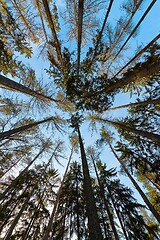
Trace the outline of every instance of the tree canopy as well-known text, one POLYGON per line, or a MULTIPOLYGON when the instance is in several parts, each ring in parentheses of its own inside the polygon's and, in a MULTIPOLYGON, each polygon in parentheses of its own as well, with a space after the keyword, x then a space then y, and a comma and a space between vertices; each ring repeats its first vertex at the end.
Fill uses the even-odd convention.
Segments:
POLYGON ((0 203, 0 239, 9 240, 13 239, 34 240, 68 239, 89 240, 150 240, 159 239, 160 235, 159 225, 160 221, 160 161, 159 157, 160 135, 159 129, 160 105, 160 36, 158 26, 149 30, 155 19, 160 2, 156 0, 130 0, 126 1, 102 0, 0 0, 0 133, 0 176, 1 180, 0 203))

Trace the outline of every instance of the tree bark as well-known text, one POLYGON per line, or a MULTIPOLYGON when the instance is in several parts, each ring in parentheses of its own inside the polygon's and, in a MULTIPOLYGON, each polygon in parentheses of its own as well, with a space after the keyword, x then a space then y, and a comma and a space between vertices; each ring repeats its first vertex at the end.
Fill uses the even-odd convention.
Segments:
POLYGON ((104 189, 100 181, 100 180, 96 166, 93 157, 92 158, 91 156, 94 167, 96 175, 100 189, 101 196, 104 202, 106 208, 107 214, 108 215, 111 226, 115 239, 115 240, 119 240, 119 238, 114 222, 113 216, 110 210, 108 203, 108 201, 105 196, 104 189))
MULTIPOLYGON (((133 71, 129 76, 127 75, 120 79, 115 83, 114 83, 110 86, 108 86, 101 91, 101 93, 107 93, 123 87, 130 83, 135 83, 141 81, 143 79, 145 79, 145 81, 148 81, 151 77, 159 74, 160 72, 160 59, 158 59, 158 60, 154 62, 150 62, 146 64, 145 63, 140 67, 138 71, 134 70, 133 71)), ((99 93, 100 95, 100 92, 99 93)))
POLYGON ((123 108, 127 108, 141 106, 145 106, 150 104, 159 105, 160 103, 160 98, 155 99, 151 100, 141 101, 137 102, 128 104, 115 107, 114 107, 107 109, 107 111, 120 109, 123 108))
POLYGON ((83 17, 84 1, 85 0, 79 0, 78 7, 78 39, 77 43, 78 47, 78 52, 77 56, 78 54, 77 61, 77 75, 79 75, 80 58, 81 49, 82 35, 82 31, 83 17))
POLYGON ((4 198, 6 198, 4 197, 8 194, 12 187, 14 187, 17 183, 17 182, 24 173, 26 173, 29 168, 37 159, 43 152, 45 149, 44 147, 34 158, 26 167, 25 169, 20 172, 20 173, 12 182, 7 188, 0 196, 0 200, 4 198))
POLYGON ((73 152, 73 148, 72 148, 70 156, 68 162, 63 178, 59 189, 57 193, 56 202, 55 200, 54 206, 52 211, 51 216, 49 220, 49 222, 44 235, 43 240, 49 240, 50 238, 50 234, 52 230, 53 223, 54 219, 56 221, 57 214, 56 216, 58 206, 59 204, 60 197, 62 192, 62 188, 67 174, 68 170, 72 157, 73 152))
POLYGON ((115 92, 116 90, 124 88, 127 85, 132 83, 136 84, 136 82, 141 82, 141 80, 145 80, 146 82, 152 77, 156 76, 160 74, 160 58, 156 60, 158 61, 153 62, 153 61, 141 63, 143 64, 136 70, 132 69, 134 70, 129 74, 124 75, 121 79, 119 79, 114 83, 113 83, 109 86, 104 87, 102 90, 91 93, 90 94, 85 92, 84 93, 82 96, 82 98, 88 98, 102 94, 107 94, 111 92, 115 92))
POLYGON ((65 65, 62 57, 60 45, 58 40, 56 32, 52 18, 51 11, 50 13, 49 5, 47 0, 42 0, 44 8, 47 18, 50 28, 51 29, 54 40, 57 53, 59 59, 62 67, 64 71, 64 69, 65 65))
POLYGON ((51 117, 47 118, 43 120, 36 122, 31 123, 17 128, 13 129, 0 133, 0 140, 2 140, 6 138, 8 138, 13 135, 24 131, 36 126, 38 126, 40 124, 50 121, 54 120, 54 117, 51 117))
POLYGON ((19 220, 22 215, 23 212, 27 206, 29 200, 33 193, 35 189, 35 187, 34 187, 31 192, 26 199, 19 212, 15 218, 8 231, 8 232, 4 238, 4 240, 10 240, 12 235, 12 233, 17 224, 19 220))
POLYGON ((110 145, 111 150, 113 153, 118 162, 120 163, 124 171, 127 175, 133 184, 136 189, 139 193, 145 203, 148 207, 149 209, 152 213, 159 223, 160 223, 160 216, 157 211, 156 211, 154 207, 144 193, 137 183, 131 175, 127 169, 124 163, 123 162, 118 156, 114 150, 110 142, 108 140, 109 147, 110 145))
POLYGON ((153 133, 141 130, 136 129, 128 126, 122 123, 117 122, 106 119, 102 119, 97 117, 96 119, 101 121, 104 122, 108 123, 114 126, 122 129, 123 130, 134 133, 141 136, 149 139, 153 141, 159 146, 160 146, 160 135, 153 133))
POLYGON ((80 148, 82 163, 82 164, 84 179, 84 189, 86 204, 86 209, 88 218, 88 222, 89 234, 90 240, 101 240, 103 239, 101 231, 98 217, 95 200, 92 188, 90 176, 88 166, 85 152, 84 147, 81 136, 81 134, 78 126, 77 128, 79 140, 80 148))
POLYGON ((116 205, 112 196, 111 192, 109 188, 107 188, 110 195, 111 200, 113 205, 116 212, 116 214, 118 218, 120 224, 123 232, 126 239, 126 240, 130 240, 129 239, 127 235, 127 233, 123 225, 121 218, 119 214, 119 212, 116 207, 116 205))
POLYGON ((31 89, 23 85, 12 80, 7 77, 0 75, 0 87, 4 88, 2 87, 9 89, 7 90, 18 91, 20 92, 34 97, 48 102, 52 101, 57 102, 58 102, 58 101, 50 97, 46 96, 31 89))

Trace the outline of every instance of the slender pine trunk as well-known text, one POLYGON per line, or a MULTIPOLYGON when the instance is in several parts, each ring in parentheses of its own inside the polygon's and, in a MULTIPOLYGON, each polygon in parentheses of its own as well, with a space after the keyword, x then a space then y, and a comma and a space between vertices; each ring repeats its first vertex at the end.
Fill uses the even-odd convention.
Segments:
POLYGON ((54 120, 53 119, 53 117, 48 117, 50 118, 47 118, 43 120, 36 122, 31 123, 17 128, 13 129, 0 133, 0 140, 2 140, 10 137, 11 136, 16 134, 22 132, 31 128, 39 125, 46 122, 54 120))
POLYGON ((20 172, 20 173, 12 182, 7 188, 0 196, 0 200, 4 198, 5 198, 5 197, 9 192, 17 183, 18 181, 21 177, 23 175, 27 172, 29 168, 38 158, 44 151, 45 150, 45 146, 43 149, 39 151, 39 152, 34 158, 26 167, 25 169, 20 172))
POLYGON ((88 218, 88 222, 89 234, 90 240, 101 240, 103 239, 100 226, 99 220, 97 212, 95 200, 92 188, 91 180, 88 167, 86 156, 83 143, 82 141, 81 134, 78 126, 77 129, 79 139, 80 149, 81 154, 82 164, 84 179, 84 190, 86 205, 86 209, 88 218))
POLYGON ((120 159, 114 150, 110 142, 108 140, 109 147, 110 145, 111 150, 113 153, 118 162, 120 163, 124 171, 127 175, 133 184, 136 189, 139 193, 145 203, 148 207, 149 209, 152 213, 159 223, 160 223, 160 216, 157 211, 156 211, 154 207, 149 200, 146 195, 142 190, 134 179, 129 172, 126 167, 122 160, 120 159))
POLYGON ((52 33, 54 40, 56 50, 57 54, 58 57, 62 67, 63 72, 64 70, 65 65, 64 63, 61 51, 61 49, 57 36, 55 28, 52 17, 50 10, 48 1, 46 0, 42 0, 42 1, 44 8, 45 14, 46 14, 49 25, 52 32, 52 33))
POLYGON ((78 52, 77 61, 77 75, 79 75, 80 59, 81 50, 82 34, 83 17, 84 4, 84 0, 79 0, 78 5, 78 32, 77 47, 78 51, 76 52, 78 52))
POLYGON ((17 91, 34 97, 48 102, 52 101, 56 102, 58 101, 52 98, 53 97, 46 96, 27 87, 10 79, 9 78, 2 75, 0 75, 0 86, 9 89, 7 90, 17 91))
POLYGON ((98 173, 94 159, 92 157, 92 160, 94 167, 96 175, 100 189, 101 196, 104 202, 106 208, 107 214, 108 215, 111 226, 114 236, 116 240, 119 240, 119 238, 114 222, 113 214, 111 212, 109 206, 107 198, 106 200, 104 189, 101 183, 98 173))
POLYGON ((109 188, 110 187, 107 188, 110 195, 111 200, 115 210, 117 216, 120 224, 121 226, 121 228, 124 234, 126 240, 130 240, 129 239, 127 235, 127 233, 125 229, 121 218, 118 210, 117 209, 115 202, 112 196, 112 194, 109 188))
POLYGON ((10 212, 7 216, 4 217, 6 217, 3 221, 0 227, 0 233, 1 233, 4 227, 5 226, 12 215, 15 209, 20 202, 21 200, 20 199, 16 201, 12 207, 11 211, 10 212))
POLYGON ((115 110, 123 108, 127 108, 141 106, 145 106, 151 104, 155 104, 153 105, 160 104, 160 98, 158 98, 156 99, 143 101, 135 102, 137 103, 132 103, 128 104, 115 107, 113 107, 106 110, 108 111, 115 110))
POLYGON ((73 148, 72 148, 70 156, 68 162, 63 178, 61 184, 57 193, 56 201, 55 201, 54 205, 48 225, 44 234, 43 240, 49 240, 50 238, 50 234, 52 230, 53 225, 53 221, 55 221, 56 223, 57 213, 58 208, 60 197, 61 197, 62 189, 64 183, 69 167, 72 157, 73 152, 73 148))
POLYGON ((134 133, 141 136, 149 139, 153 141, 158 145, 160 146, 160 135, 159 135, 155 133, 145 131, 136 129, 128 126, 122 123, 117 122, 106 119, 96 118, 96 119, 101 121, 104 122, 108 123, 114 126, 122 129, 123 130, 134 133))
POLYGON ((9 229, 5 237, 4 236, 4 240, 10 240, 12 235, 12 233, 17 224, 23 213, 23 212, 26 208, 28 204, 28 202, 32 195, 35 189, 35 187, 34 187, 31 192, 30 194, 29 192, 29 194, 21 208, 14 220, 9 229))
POLYGON ((76 174, 76 206, 77 220, 77 240, 81 240, 80 233, 80 224, 79 209, 79 198, 78 189, 78 185, 77 172, 76 174))
POLYGON ((148 176, 147 177, 147 173, 144 174, 144 175, 147 179, 147 180, 151 182, 154 186, 155 187, 160 191, 160 185, 155 182, 148 176))

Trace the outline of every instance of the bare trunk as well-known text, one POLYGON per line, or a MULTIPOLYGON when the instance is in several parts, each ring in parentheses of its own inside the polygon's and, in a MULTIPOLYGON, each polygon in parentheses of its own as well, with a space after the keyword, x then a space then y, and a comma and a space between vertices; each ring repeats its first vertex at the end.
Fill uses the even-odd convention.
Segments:
POLYGON ((143 101, 142 103, 142 101, 134 103, 132 103, 128 104, 115 107, 114 107, 107 109, 107 111, 120 109, 123 108, 127 108, 141 106, 145 106, 150 104, 159 105, 160 103, 160 98, 158 98, 156 99, 143 101))
POLYGON ((114 236, 116 240, 119 240, 119 237, 114 223, 114 219, 109 207, 108 202, 108 201, 105 196, 104 189, 100 181, 97 169, 95 163, 94 159, 92 157, 92 160, 94 167, 96 175, 100 189, 101 196, 104 202, 106 208, 107 214, 108 215, 111 226, 114 236))
POLYGON ((96 55, 100 40, 101 40, 103 31, 104 31, 105 26, 109 15, 110 11, 112 7, 113 1, 115 0, 110 0, 110 2, 107 10, 103 24, 101 30, 99 34, 98 39, 96 43, 96 45, 94 51, 94 55, 92 61, 93 62, 96 55))
POLYGON ((122 160, 120 159, 114 150, 110 142, 108 141, 110 147, 113 153, 117 160, 121 165, 124 171, 127 175, 133 184, 136 189, 139 193, 145 203, 148 207, 149 209, 152 213, 159 223, 160 223, 160 216, 157 211, 156 211, 154 207, 148 199, 142 190, 134 179, 129 172, 126 167, 122 160))
POLYGON ((114 126, 122 129, 126 131, 134 133, 141 136, 149 139, 153 141, 158 145, 160 146, 160 135, 150 132, 148 132, 141 130, 136 129, 128 126, 122 123, 117 122, 106 119, 97 118, 97 120, 101 120, 100 121, 108 123, 114 126))
POLYGON ((77 219, 77 240, 81 240, 80 231, 80 224, 79 209, 79 200, 78 187, 78 183, 77 174, 76 176, 76 205, 77 219))
POLYGON ((79 0, 78 7, 78 42, 77 40, 78 44, 77 42, 78 47, 78 51, 77 64, 77 75, 79 75, 80 58, 81 48, 82 36, 82 32, 83 16, 84 0, 79 0))
POLYGON ((35 187, 34 187, 31 192, 26 199, 19 212, 15 218, 8 231, 5 237, 4 236, 4 240, 10 240, 12 235, 12 233, 17 224, 19 220, 22 215, 23 212, 27 206, 29 200, 33 193, 35 189, 35 187))
POLYGON ((50 121, 54 120, 53 119, 53 117, 49 117, 51 118, 47 118, 43 120, 36 122, 31 123, 17 128, 13 129, 0 133, 0 140, 2 140, 8 138, 13 135, 24 131, 36 126, 39 126, 37 125, 50 121))
MULTIPOLYGON (((139 8, 141 4, 143 1, 144 0, 140 0, 136 6, 134 10, 131 15, 126 24, 120 33, 118 37, 111 47, 111 49, 109 49, 109 53, 110 55, 108 56, 110 56, 113 49, 114 49, 121 38, 126 31, 131 22, 133 17, 139 8)), ((113 63, 119 54, 119 51, 115 56, 113 60, 112 59, 112 63, 113 63)), ((107 61, 109 57, 106 57, 105 60, 106 61, 107 61)))
POLYGON ((53 223, 54 219, 56 223, 56 219, 57 215, 56 216, 58 206, 59 204, 60 197, 62 192, 62 188, 67 174, 68 170, 72 157, 73 152, 73 148, 72 148, 70 156, 68 162, 63 178, 59 189, 57 193, 56 201, 55 201, 51 216, 49 220, 49 222, 44 235, 43 240, 49 240, 50 238, 50 234, 52 230, 53 223))
POLYGON ((88 222, 89 234, 90 240, 101 240, 103 239, 101 231, 98 217, 95 200, 92 188, 90 175, 89 172, 86 156, 80 132, 79 127, 77 129, 78 133, 80 148, 81 154, 82 164, 84 179, 84 189, 86 204, 86 209, 88 218, 88 222))
POLYGON ((23 85, 12 80, 7 77, 0 75, 0 87, 2 87, 3 89, 3 87, 8 89, 9 90, 14 91, 18 91, 25 94, 29 95, 42 100, 50 102, 51 101, 57 102, 58 101, 50 97, 46 96, 31 89, 23 85))
POLYGON ((59 43, 56 32, 54 25, 54 22, 53 22, 51 13, 49 7, 48 1, 46 0, 42 0, 44 8, 47 18, 50 28, 51 29, 54 40, 55 45, 58 57, 60 61, 62 68, 64 68, 64 64, 61 52, 60 44, 59 43))
POLYGON ((151 182, 154 186, 155 187, 160 191, 160 185, 153 181, 154 180, 150 178, 147 174, 146 172, 144 175, 147 179, 147 180, 151 182))
POLYGON ((130 240, 129 239, 128 237, 125 229, 122 221, 118 210, 117 209, 113 198, 111 192, 109 188, 108 187, 108 192, 109 192, 112 203, 116 212, 116 214, 118 218, 120 224, 123 232, 126 240, 130 240))
POLYGON ((3 219, 3 222, 0 227, 0 233, 1 233, 4 227, 5 226, 12 215, 15 209, 20 202, 20 199, 16 201, 12 208, 10 212, 7 216, 4 217, 6 217, 4 221, 3 219))
POLYGON ((0 195, 0 200, 4 198, 5 198, 5 197, 9 192, 12 188, 13 187, 17 184, 17 182, 23 174, 27 172, 29 168, 37 159, 44 151, 45 149, 44 147, 34 158, 26 167, 25 169, 21 171, 19 175, 15 178, 5 191, 0 195))

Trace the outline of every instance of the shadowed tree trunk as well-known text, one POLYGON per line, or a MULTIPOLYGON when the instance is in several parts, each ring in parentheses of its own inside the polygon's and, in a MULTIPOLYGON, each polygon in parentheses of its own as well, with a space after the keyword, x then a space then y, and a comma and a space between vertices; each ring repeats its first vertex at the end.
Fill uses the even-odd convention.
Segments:
POLYGON ((57 36, 56 31, 54 25, 54 24, 50 10, 49 5, 47 0, 42 0, 44 8, 47 18, 50 28, 51 29, 54 40, 55 45, 57 53, 57 55, 60 61, 61 65, 64 71, 64 69, 65 65, 63 60, 60 46, 57 36))
POLYGON ((155 99, 151 100, 141 101, 137 102, 128 104, 115 107, 114 107, 107 109, 107 111, 120 109, 123 108, 127 108, 141 106, 145 106, 151 104, 157 105, 158 104, 159 106, 160 102, 160 98, 155 99))
POLYGON ((82 140, 80 131, 78 125, 76 129, 77 130, 79 139, 80 149, 81 154, 82 164, 84 179, 84 189, 86 204, 86 209, 88 218, 88 222, 89 234, 90 240, 101 240, 103 239, 100 227, 96 206, 95 200, 92 188, 90 176, 88 166, 85 152, 84 147, 82 140))
POLYGON ((98 118, 100 117, 95 117, 95 120, 100 120, 100 121, 108 123, 123 130, 134 133, 141 136, 149 139, 153 141, 158 145, 160 146, 160 135, 154 133, 141 130, 136 129, 128 126, 122 123, 117 122, 106 119, 98 118))
POLYGON ((77 43, 78 47, 78 52, 77 56, 78 54, 77 61, 77 75, 79 75, 80 58, 81 49, 82 35, 82 31, 83 17, 84 1, 85 0, 79 0, 78 7, 78 39, 77 43))
POLYGON ((59 102, 51 97, 46 96, 31 89, 23 85, 12 80, 7 77, 0 75, 0 87, 3 87, 8 89, 9 90, 14 91, 18 91, 25 94, 29 95, 42 100, 50 102, 49 101, 59 102))
POLYGON ((124 234, 126 240, 130 240, 129 239, 127 235, 126 231, 123 225, 123 223, 120 216, 119 212, 116 207, 114 200, 112 196, 112 194, 109 188, 107 188, 110 195, 111 200, 115 210, 117 216, 121 227, 124 234))
POLYGON ((105 196, 104 190, 99 177, 98 172, 96 167, 95 162, 92 156, 91 155, 92 163, 93 163, 96 175, 100 189, 101 196, 104 202, 106 208, 107 214, 108 215, 111 226, 114 236, 116 240, 119 240, 119 238, 114 222, 113 214, 111 212, 109 207, 108 202, 105 196))
POLYGON ((104 87, 102 90, 91 93, 88 93, 87 91, 87 96, 85 91, 84 94, 82 97, 83 98, 88 98, 92 96, 96 96, 100 94, 108 93, 116 91, 116 90, 124 88, 127 85, 132 83, 133 84, 139 84, 136 82, 140 82, 142 79, 146 81, 147 82, 151 77, 159 75, 160 71, 160 58, 153 62, 154 61, 146 62, 142 63, 140 67, 137 69, 132 71, 128 74, 124 75, 122 78, 118 79, 117 80, 115 83, 113 83, 109 86, 104 87))
POLYGON ((113 153, 118 162, 120 163, 124 171, 127 175, 133 184, 136 189, 139 193, 145 203, 148 207, 149 209, 152 213, 159 223, 160 223, 160 216, 157 211, 156 211, 154 207, 148 199, 142 190, 134 179, 129 172, 126 167, 122 160, 120 159, 114 150, 110 142, 111 141, 108 141, 109 147, 110 145, 111 150, 113 153))
POLYGON ((57 214, 56 216, 58 205, 59 205, 59 201, 61 196, 62 190, 63 185, 68 171, 69 167, 72 157, 73 151, 73 147, 72 147, 70 156, 68 162, 63 178, 59 189, 57 193, 56 201, 55 201, 51 216, 47 227, 44 235, 43 240, 49 240, 50 238, 50 234, 52 230, 53 222, 54 220, 56 223, 57 214))
POLYGON ((12 224, 9 229, 9 230, 4 239, 5 240, 10 240, 11 238, 12 233, 19 220, 22 215, 23 211, 24 211, 28 204, 28 202, 33 193, 35 189, 35 187, 34 187, 31 192, 26 199, 19 212, 15 218, 12 224))
POLYGON ((48 118, 47 118, 43 120, 36 122, 31 123, 17 128, 13 129, 0 133, 0 140, 2 140, 6 138, 8 138, 13 135, 24 131, 36 126, 38 126, 40 124, 54 120, 54 117, 50 117, 48 118))
POLYGON ((98 93, 98 94, 103 93, 107 93, 113 91, 115 91, 117 89, 122 88, 128 84, 131 83, 135 83, 141 80, 141 79, 145 79, 147 81, 153 76, 158 75, 160 71, 160 59, 153 63, 153 62, 146 64, 148 65, 144 67, 142 64, 142 67, 138 70, 140 71, 133 71, 129 76, 125 76, 121 79, 115 83, 114 83, 110 86, 106 87, 105 89, 98 93))
POLYGON ((21 171, 19 175, 15 178, 5 191, 1 194, 0 195, 0 200, 4 198, 6 198, 4 197, 8 194, 12 187, 14 187, 17 183, 17 182, 21 177, 23 174, 27 172, 29 168, 37 159, 44 151, 45 150, 45 146, 43 149, 39 151, 39 152, 33 159, 26 167, 25 169, 21 171))

